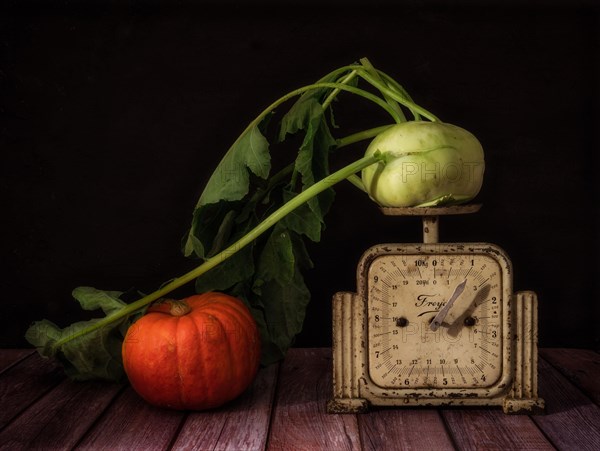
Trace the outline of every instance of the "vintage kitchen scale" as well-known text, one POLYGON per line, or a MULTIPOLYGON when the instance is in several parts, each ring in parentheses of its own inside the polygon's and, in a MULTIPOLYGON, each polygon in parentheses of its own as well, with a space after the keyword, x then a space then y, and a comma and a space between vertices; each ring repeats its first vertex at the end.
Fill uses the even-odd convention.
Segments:
POLYGON ((385 215, 422 216, 423 244, 390 243, 373 246, 362 255, 357 268, 357 292, 339 292, 333 296, 333 397, 327 405, 329 413, 353 413, 366 411, 372 406, 501 406, 505 413, 538 413, 544 410, 544 400, 538 397, 537 376, 537 295, 530 291, 512 293, 512 265, 506 253, 496 245, 487 243, 438 243, 439 216, 478 212, 480 204, 446 207, 382 208, 385 215))

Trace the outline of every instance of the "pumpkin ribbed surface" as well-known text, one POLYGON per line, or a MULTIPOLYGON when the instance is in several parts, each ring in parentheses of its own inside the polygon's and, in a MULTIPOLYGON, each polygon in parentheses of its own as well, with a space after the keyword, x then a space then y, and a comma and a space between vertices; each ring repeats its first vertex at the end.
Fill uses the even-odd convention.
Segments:
POLYGON ((138 394, 151 404, 177 409, 203 410, 219 406, 239 396, 252 382, 258 369, 260 358, 260 342, 256 324, 248 309, 239 299, 220 293, 211 292, 190 297, 180 301, 168 301, 150 308, 147 313, 130 327, 123 343, 123 362, 129 381, 138 394), (178 302, 188 306, 190 311, 180 316, 172 316, 170 302, 178 302))

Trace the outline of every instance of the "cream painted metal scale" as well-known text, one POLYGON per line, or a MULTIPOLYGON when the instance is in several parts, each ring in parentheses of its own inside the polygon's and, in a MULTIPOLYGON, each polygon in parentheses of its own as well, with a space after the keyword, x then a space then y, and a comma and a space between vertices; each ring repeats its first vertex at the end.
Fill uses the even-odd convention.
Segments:
POLYGON ((363 255, 357 267, 357 292, 337 292, 333 298, 333 399, 327 404, 330 413, 362 412, 373 406, 439 406, 454 405, 501 406, 505 413, 527 413, 543 411, 544 402, 537 394, 537 295, 531 291, 512 293, 512 265, 506 253, 496 245, 485 243, 438 243, 438 220, 441 215, 473 213, 479 210, 480 205, 472 204, 467 206, 420 208, 382 208, 383 214, 422 216, 424 242, 420 244, 383 244, 370 248, 363 255))

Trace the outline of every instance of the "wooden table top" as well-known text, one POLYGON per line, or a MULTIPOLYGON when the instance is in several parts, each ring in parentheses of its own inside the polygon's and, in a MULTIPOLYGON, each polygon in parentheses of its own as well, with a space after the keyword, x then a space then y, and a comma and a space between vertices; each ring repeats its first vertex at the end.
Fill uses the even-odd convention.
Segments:
POLYGON ((506 415, 496 408, 381 409, 362 414, 327 414, 325 408, 331 392, 331 350, 327 348, 292 349, 284 362, 261 370, 251 388, 242 396, 228 405, 210 412, 188 412, 164 410, 148 405, 126 384, 69 381, 53 361, 42 359, 32 350, 0 349, 0 449, 15 451, 21 449, 87 449, 160 450, 164 449, 295 450, 374 450, 397 449, 436 450, 520 450, 600 450, 600 354, 590 350, 570 349, 540 349, 539 383, 541 396, 546 400, 546 413, 542 415, 506 415))

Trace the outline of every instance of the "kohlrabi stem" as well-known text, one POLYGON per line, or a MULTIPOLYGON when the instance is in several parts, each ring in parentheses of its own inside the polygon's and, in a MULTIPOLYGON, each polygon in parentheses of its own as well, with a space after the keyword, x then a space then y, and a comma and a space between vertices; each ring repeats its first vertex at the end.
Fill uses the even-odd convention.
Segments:
POLYGON ((357 188, 366 193, 367 193, 367 191, 362 181, 362 179, 355 174, 353 174, 346 179, 351 183, 357 188))
POLYGON ((379 97, 362 89, 344 84, 340 82, 319 82, 314 84, 305 86, 292 91, 279 99, 265 109, 257 119, 260 119, 255 123, 260 123, 261 120, 281 104, 290 99, 307 91, 322 88, 331 88, 350 92, 354 94, 362 97, 375 103, 389 113, 397 123, 399 118, 395 110, 382 99, 379 97))
POLYGON ((190 282, 218 265, 242 249, 268 230, 284 217, 320 193, 370 165, 378 162, 383 158, 377 151, 374 155, 360 159, 331 174, 298 194, 267 217, 259 224, 236 242, 187 273, 180 277, 172 280, 155 291, 88 326, 54 343, 53 347, 57 348, 72 340, 120 320, 142 309, 154 301, 166 295, 176 289, 190 282))
MULTIPOLYGON (((336 149, 338 149, 364 140, 373 138, 385 130, 392 126, 392 124, 361 131, 336 140, 336 149)), ((360 177, 355 174, 353 174, 347 178, 347 180, 362 191, 366 193, 367 191, 360 177)))
POLYGON ((336 140, 337 148, 343 147, 368 139, 373 138, 391 126, 393 124, 378 127, 358 132, 336 140))
MULTIPOLYGON (((339 93, 341 89, 337 88, 332 91, 324 101, 321 105, 324 111, 339 93)), ((353 70, 341 80, 340 79, 339 83, 345 84, 349 83, 352 79, 356 77, 357 73, 357 70, 353 70)))
MULTIPOLYGON (((402 96, 409 101, 415 103, 409 94, 406 90, 405 90, 403 86, 399 84, 396 80, 383 71, 376 69, 376 70, 379 75, 384 81, 389 88, 397 93, 402 96)), ((421 120, 421 116, 418 112, 411 108, 411 112, 413 115, 415 120, 421 120)))
POLYGON ((390 89, 384 84, 378 80, 375 79, 365 68, 361 69, 357 69, 360 76, 383 94, 390 97, 411 110, 417 112, 424 117, 433 122, 440 121, 437 117, 425 109, 396 92, 390 89))
MULTIPOLYGON (((381 91, 382 94, 387 103, 395 110, 398 115, 402 120, 402 122, 406 122, 406 118, 400 106, 396 100, 392 98, 385 92, 381 91)), ((377 70, 370 62, 367 58, 361 58, 360 62, 365 69, 376 79, 386 85, 386 83, 382 80, 380 75, 377 70)), ((356 70, 353 71, 356 72, 356 70)))

